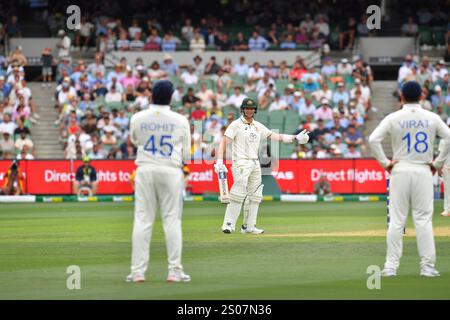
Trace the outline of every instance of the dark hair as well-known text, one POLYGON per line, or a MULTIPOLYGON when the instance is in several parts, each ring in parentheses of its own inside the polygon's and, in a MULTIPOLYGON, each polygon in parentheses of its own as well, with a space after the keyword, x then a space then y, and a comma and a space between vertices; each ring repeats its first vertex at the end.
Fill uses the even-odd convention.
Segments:
POLYGON ((405 83, 404 83, 401 89, 402 95, 403 97, 406 102, 417 102, 419 101, 422 94, 422 89, 419 83, 418 83, 414 81, 409 81, 405 83))
POLYGON ((173 85, 170 81, 166 80, 161 80, 157 82, 156 82, 154 86, 153 87, 153 103, 157 105, 169 105, 171 101, 172 95, 174 91, 174 89, 173 85))

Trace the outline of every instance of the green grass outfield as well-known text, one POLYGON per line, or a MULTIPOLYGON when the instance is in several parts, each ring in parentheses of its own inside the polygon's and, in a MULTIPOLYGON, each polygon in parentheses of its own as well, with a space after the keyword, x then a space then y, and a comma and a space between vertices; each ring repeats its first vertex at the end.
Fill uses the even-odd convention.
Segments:
POLYGON ((165 244, 159 217, 154 230, 150 266, 145 284, 131 284, 124 281, 129 271, 133 204, 129 203, 65 203, 1 204, 0 209, 0 299, 450 299, 450 218, 441 217, 442 202, 438 201, 434 221, 440 278, 419 278, 419 261, 410 218, 404 245, 404 254, 397 278, 382 279, 381 290, 369 290, 366 286, 368 265, 383 265, 385 253, 386 208, 384 202, 364 203, 300 203, 266 202, 261 205, 258 225, 267 231, 262 235, 223 234, 220 230, 225 207, 217 202, 186 203, 183 215, 184 242, 183 265, 193 279, 192 283, 170 284, 165 282, 167 271, 165 244), (66 267, 77 264, 81 269, 81 290, 67 290, 66 285, 66 267))

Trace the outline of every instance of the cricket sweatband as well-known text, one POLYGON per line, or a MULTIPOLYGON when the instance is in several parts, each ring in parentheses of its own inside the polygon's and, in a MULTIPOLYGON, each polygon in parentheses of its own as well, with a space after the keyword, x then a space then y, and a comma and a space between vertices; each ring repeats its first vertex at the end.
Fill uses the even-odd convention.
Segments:
POLYGON ((293 135, 289 135, 283 134, 282 137, 282 142, 285 143, 291 143, 295 140, 295 136, 293 135))

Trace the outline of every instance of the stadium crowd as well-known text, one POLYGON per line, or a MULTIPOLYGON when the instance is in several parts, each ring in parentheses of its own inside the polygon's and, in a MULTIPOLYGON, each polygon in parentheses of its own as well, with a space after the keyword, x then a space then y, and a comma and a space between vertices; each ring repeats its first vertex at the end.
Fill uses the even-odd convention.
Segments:
POLYGON ((31 131, 32 124, 37 124, 40 117, 36 112, 36 107, 33 101, 32 93, 25 79, 25 67, 28 61, 19 46, 6 58, 1 56, 0 70, 0 158, 7 159, 33 159, 35 155, 35 151, 31 131))
MULTIPOLYGON (((361 0, 351 5, 344 3, 338 7, 329 1, 303 3, 288 1, 277 3, 266 1, 255 3, 243 1, 216 3, 208 3, 208 8, 201 12, 203 4, 197 3, 188 9, 176 2, 171 6, 162 6, 155 4, 133 3, 134 8, 141 6, 141 8, 127 15, 127 9, 117 1, 111 1, 108 9, 93 2, 82 1, 83 13, 80 30, 71 35, 74 46, 79 49, 91 47, 96 47, 97 51, 104 52, 113 50, 126 51, 157 51, 172 52, 178 50, 188 50, 198 53, 207 50, 221 51, 234 50, 262 51, 269 50, 321 49, 326 43, 325 50, 332 48, 352 50, 357 36, 373 36, 376 32, 368 30, 366 23, 368 16, 364 14, 368 1, 361 0), (246 19, 236 19, 237 15, 246 19), (129 16, 133 19, 122 18, 129 16)), ((55 35, 58 30, 65 27, 64 20, 64 1, 58 1, 51 12, 46 12, 45 17, 49 27, 55 35)))
POLYGON ((81 60, 72 65, 65 59, 58 67, 58 83, 56 97, 59 116, 56 124, 60 126, 61 140, 65 142, 65 158, 80 158, 86 154, 92 159, 134 158, 136 151, 128 139, 129 120, 132 114, 148 107, 151 102, 152 83, 160 79, 170 79, 176 87, 172 101, 172 108, 187 117, 192 122, 192 158, 197 159, 208 159, 222 136, 227 124, 239 117, 239 107, 245 96, 254 99, 259 106, 256 118, 270 128, 293 134, 307 128, 311 133, 311 144, 295 147, 281 145, 280 156, 284 158, 302 158, 361 157, 366 152, 362 133, 371 105, 370 85, 373 79, 370 67, 360 58, 355 58, 352 64, 346 58, 336 65, 330 58, 325 58, 322 67, 306 66, 301 57, 291 63, 292 67, 284 60, 277 66, 273 60, 264 65, 257 63, 248 66, 244 57, 234 62, 227 59, 221 63, 212 57, 210 61, 202 61, 201 57, 195 56, 193 64, 182 70, 170 55, 166 54, 162 62, 155 61, 149 66, 143 65, 142 58, 130 63, 124 58, 110 71, 105 70, 102 53, 96 53, 95 62, 87 65, 81 60))

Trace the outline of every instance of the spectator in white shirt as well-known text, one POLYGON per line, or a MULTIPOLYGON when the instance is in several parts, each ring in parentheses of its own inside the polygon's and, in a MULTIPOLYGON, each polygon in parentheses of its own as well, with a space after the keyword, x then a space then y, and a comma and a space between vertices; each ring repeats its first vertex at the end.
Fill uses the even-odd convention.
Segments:
POLYGON ((445 61, 443 60, 439 60, 436 64, 433 72, 432 73, 432 80, 433 82, 437 82, 439 79, 443 79, 448 72, 447 68, 445 68, 445 61))
POLYGON ((91 37, 94 26, 93 24, 89 22, 85 16, 84 15, 81 19, 80 27, 79 31, 76 32, 75 43, 76 43, 76 47, 81 51, 83 46, 86 50, 88 48, 91 42, 91 37))
POLYGON ((234 73, 240 76, 244 76, 243 77, 248 75, 249 68, 248 64, 246 64, 244 56, 241 56, 238 64, 235 64, 233 69, 234 73))
POLYGON ((257 62, 255 62, 251 68, 250 67, 247 73, 247 78, 251 79, 254 81, 256 81, 264 77, 264 70, 261 68, 259 63, 257 62))
POLYGON ((201 82, 201 86, 200 93, 199 91, 196 95, 201 101, 201 105, 207 108, 208 109, 210 109, 212 105, 212 100, 214 97, 214 92, 210 89, 207 88, 207 85, 204 81, 202 84, 201 82))
POLYGON ((133 25, 129 27, 128 32, 131 38, 135 38, 136 34, 140 34, 142 33, 142 29, 143 28, 139 27, 139 21, 137 19, 133 19, 132 24, 133 25))
POLYGON ((274 87, 275 83, 274 81, 271 77, 270 79, 270 75, 266 72, 261 80, 259 80, 256 86, 256 91, 259 92, 262 90, 266 90, 269 86, 271 83, 274 87))
POLYGON ((289 105, 288 104, 285 100, 281 99, 280 100, 280 95, 277 93, 274 100, 269 106, 269 112, 276 110, 282 110, 289 109, 289 105))
POLYGON ((404 63, 403 64, 400 68, 398 74, 398 78, 397 80, 399 84, 403 83, 408 76, 412 73, 412 68, 414 64, 413 61, 413 57, 409 54, 408 53, 405 57, 404 63))
POLYGON ((318 21, 317 22, 315 25, 315 26, 318 30, 321 36, 325 38, 329 36, 330 30, 329 25, 326 21, 324 16, 323 15, 319 15, 317 18, 318 21))
POLYGON ((241 93, 242 88, 239 86, 235 86, 234 93, 234 94, 230 96, 226 102, 227 105, 231 105, 239 109, 244 99, 248 97, 247 96, 241 93))
POLYGON ((196 29, 193 37, 190 42, 190 51, 196 53, 200 53, 204 52, 206 47, 205 42, 203 38, 198 29, 196 29))
POLYGON ((414 18, 411 16, 408 17, 408 22, 404 24, 403 25, 401 29, 403 38, 404 37, 416 37, 418 34, 418 25, 414 22, 414 18))
POLYGON ((361 152, 357 150, 354 144, 348 144, 348 149, 346 153, 344 154, 344 158, 361 158, 361 152))
POLYGON ((301 21, 300 26, 300 28, 305 28, 308 34, 311 33, 312 30, 314 26, 314 22, 311 18, 311 15, 307 13, 305 16, 305 19, 301 21))
POLYGON ((60 31, 59 29, 58 35, 60 38, 60 40, 57 45, 58 51, 58 56, 61 61, 64 58, 69 59, 67 60, 71 61, 70 51, 71 43, 71 39, 66 35, 65 31, 61 29, 60 31))
POLYGON ((198 82, 198 76, 194 73, 194 69, 192 66, 188 66, 188 67, 187 71, 183 72, 181 76, 180 77, 184 84, 187 85, 196 85, 198 82))
POLYGON ((108 103, 122 102, 122 95, 121 93, 117 91, 116 86, 112 86, 110 90, 105 96, 105 102, 108 103))
POLYGON ((310 94, 315 98, 316 101, 322 101, 322 99, 332 100, 333 92, 329 89, 327 84, 325 83, 327 82, 323 82, 321 85, 321 89, 315 91, 310 94))
POLYGON ((194 36, 194 30, 192 24, 191 19, 187 18, 185 21, 185 23, 181 30, 182 37, 188 42, 190 43, 194 36))
POLYGON ((312 102, 312 101, 311 97, 307 96, 305 98, 305 104, 301 105, 299 112, 300 116, 305 117, 308 115, 312 115, 314 116, 316 111, 316 107, 312 102))
POLYGON ((349 60, 345 58, 340 61, 342 62, 338 64, 337 69, 337 74, 340 75, 345 76, 343 75, 348 75, 352 74, 353 69, 352 65, 347 61, 349 60))

